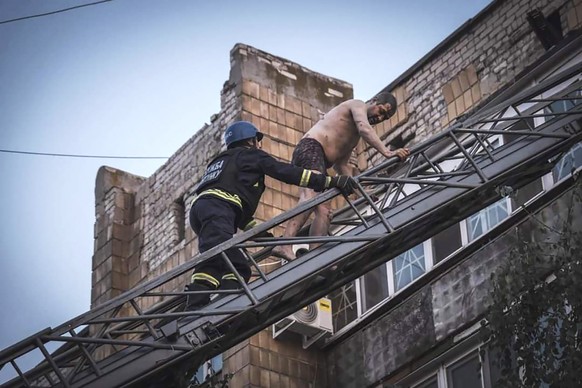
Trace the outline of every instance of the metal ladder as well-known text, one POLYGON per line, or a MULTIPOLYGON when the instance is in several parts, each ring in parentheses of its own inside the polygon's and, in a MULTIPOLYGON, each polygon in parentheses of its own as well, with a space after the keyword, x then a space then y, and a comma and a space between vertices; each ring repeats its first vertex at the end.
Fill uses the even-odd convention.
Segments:
POLYGON ((521 93, 504 92, 510 97, 494 107, 485 108, 441 133, 413 147, 408 161, 403 164, 392 158, 360 175, 358 181, 359 199, 345 198, 349 206, 334 214, 334 226, 340 230, 334 236, 282 238, 255 238, 256 235, 341 194, 335 188, 196 257, 192 260, 97 307, 55 328, 48 328, 0 352, 0 367, 11 365, 17 376, 1 387, 27 387, 56 386, 60 387, 185 386, 188 375, 207 359, 219 354, 272 324, 420 243, 499 199, 503 187, 519 188, 548 172, 561 155, 582 139, 582 65, 579 64, 521 93), (183 312, 186 292, 163 292, 162 287, 178 277, 188 275, 196 264, 215 256, 225 261, 239 278, 226 253, 231 248, 242 250, 258 274, 257 279, 237 291, 228 291, 199 311, 183 312), (268 274, 262 271, 258 264, 276 244, 322 243, 318 248, 268 274), (17 358, 34 350, 41 352, 45 360, 28 371, 21 371, 17 358), (144 312, 139 306, 139 299, 163 296, 164 301, 144 312), (103 346, 113 347, 111 354, 103 358, 98 356, 98 350, 103 346), (540 97, 558 85, 569 85, 550 96, 540 97), (47 343, 63 343, 55 352, 47 350, 47 343), (500 147, 493 144, 501 135, 505 141, 500 147), (249 255, 248 247, 258 251, 249 255))

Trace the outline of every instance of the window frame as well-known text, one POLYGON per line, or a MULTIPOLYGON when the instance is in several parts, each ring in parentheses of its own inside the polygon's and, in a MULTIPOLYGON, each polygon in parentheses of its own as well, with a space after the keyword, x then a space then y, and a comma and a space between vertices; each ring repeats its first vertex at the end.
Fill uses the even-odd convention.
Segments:
POLYGON ((420 388, 436 376, 437 388, 459 388, 457 387, 451 387, 447 379, 450 368, 464 359, 468 361, 472 357, 476 356, 480 364, 480 372, 481 388, 494 388, 491 378, 490 358, 488 344, 481 342, 475 344, 475 340, 468 339, 466 343, 461 343, 441 355, 436 359, 422 366, 409 374, 396 383, 406 388, 420 388))
POLYGON ((209 376, 216 376, 221 375, 222 371, 224 367, 224 359, 222 358, 223 354, 218 355, 210 359, 205 361, 197 370, 192 378, 192 382, 195 377, 198 381, 198 385, 203 385, 207 381, 206 378, 210 373, 211 369, 214 373, 209 376), (220 359, 221 368, 218 370, 214 370, 213 364, 219 357, 220 359), (198 380, 198 376, 197 376, 200 371, 202 374, 202 381, 198 380))

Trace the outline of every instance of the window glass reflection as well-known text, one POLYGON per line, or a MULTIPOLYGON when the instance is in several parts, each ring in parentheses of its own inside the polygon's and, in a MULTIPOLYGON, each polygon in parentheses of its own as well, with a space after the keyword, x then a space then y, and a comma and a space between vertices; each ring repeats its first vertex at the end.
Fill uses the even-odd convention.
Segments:
POLYGON ((399 255, 393 260, 394 270, 394 278, 395 290, 399 290, 410 283, 425 272, 426 268, 425 265, 424 248, 422 243, 415 247, 399 255))

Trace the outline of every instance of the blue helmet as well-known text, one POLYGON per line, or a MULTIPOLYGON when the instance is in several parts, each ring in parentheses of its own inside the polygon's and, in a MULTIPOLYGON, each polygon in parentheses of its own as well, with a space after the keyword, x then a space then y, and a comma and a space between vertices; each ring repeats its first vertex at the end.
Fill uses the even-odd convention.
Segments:
POLYGON ((263 138, 263 134, 251 123, 247 121, 237 121, 230 125, 225 131, 224 136, 224 140, 227 147, 231 144, 242 140, 255 138, 256 137, 259 142, 263 138))

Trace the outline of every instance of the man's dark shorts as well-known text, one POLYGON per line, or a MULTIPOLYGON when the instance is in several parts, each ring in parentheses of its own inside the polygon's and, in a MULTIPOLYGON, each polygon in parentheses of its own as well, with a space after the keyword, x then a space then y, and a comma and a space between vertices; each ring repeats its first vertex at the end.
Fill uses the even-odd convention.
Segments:
POLYGON ((312 138, 302 138, 294 149, 291 163, 295 165, 306 169, 318 171, 326 175, 327 168, 331 167, 330 163, 327 160, 322 145, 316 140, 312 138))

